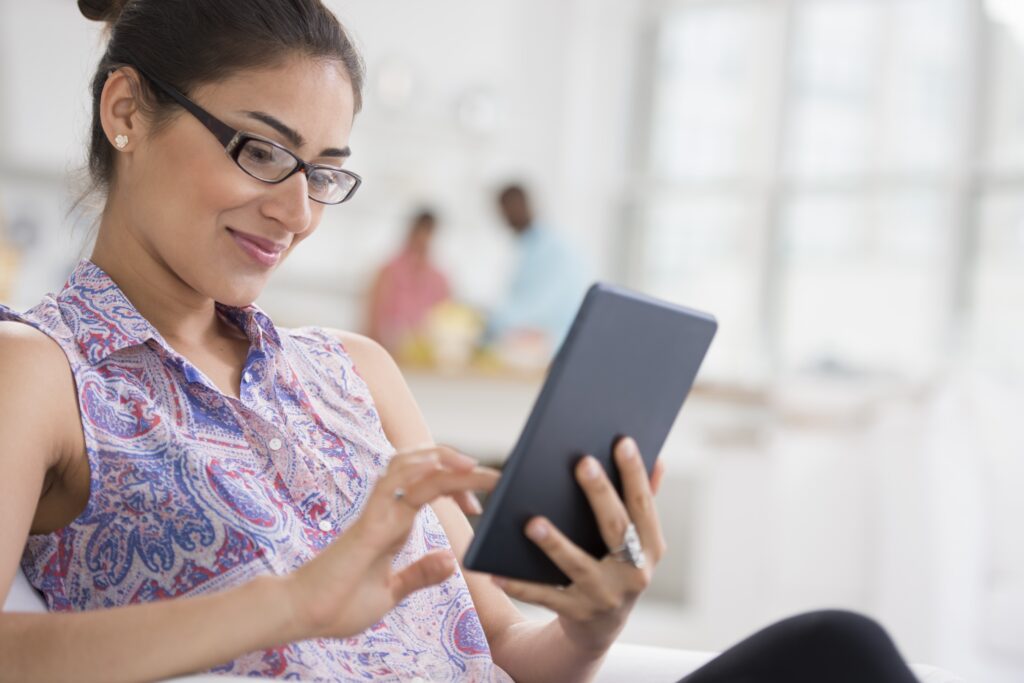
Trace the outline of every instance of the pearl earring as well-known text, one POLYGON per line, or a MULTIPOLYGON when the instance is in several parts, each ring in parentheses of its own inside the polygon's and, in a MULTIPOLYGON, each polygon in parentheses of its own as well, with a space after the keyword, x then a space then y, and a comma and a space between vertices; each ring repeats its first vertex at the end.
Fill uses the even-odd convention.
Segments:
POLYGON ((128 142, 128 137, 122 134, 118 134, 115 138, 114 143, 118 150, 123 150, 127 146, 128 142))

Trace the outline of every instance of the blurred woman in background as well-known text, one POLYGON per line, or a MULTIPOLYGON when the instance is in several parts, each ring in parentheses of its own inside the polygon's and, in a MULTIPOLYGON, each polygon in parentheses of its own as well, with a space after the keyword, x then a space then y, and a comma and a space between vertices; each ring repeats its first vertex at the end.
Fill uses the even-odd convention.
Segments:
POLYGON ((401 250, 379 270, 371 287, 369 298, 367 331, 369 336, 380 343, 392 354, 400 354, 403 348, 421 331, 428 313, 436 306, 450 297, 450 290, 447 278, 432 262, 430 251, 437 228, 437 217, 430 209, 424 209, 414 215, 401 250))

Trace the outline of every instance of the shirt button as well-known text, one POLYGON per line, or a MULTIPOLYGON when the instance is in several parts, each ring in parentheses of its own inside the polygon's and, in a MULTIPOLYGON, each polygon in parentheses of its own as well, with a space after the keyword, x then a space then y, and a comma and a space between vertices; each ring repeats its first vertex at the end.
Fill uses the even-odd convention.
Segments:
POLYGON ((249 372, 245 372, 243 375, 243 381, 246 383, 250 383, 252 380, 251 374, 249 372))
POLYGON ((333 529, 333 525, 328 519, 324 519, 319 522, 318 526, 321 531, 328 532, 333 529))
POLYGON ((269 448, 273 451, 277 451, 281 448, 283 444, 281 439, 275 437, 269 440, 268 444, 269 448))

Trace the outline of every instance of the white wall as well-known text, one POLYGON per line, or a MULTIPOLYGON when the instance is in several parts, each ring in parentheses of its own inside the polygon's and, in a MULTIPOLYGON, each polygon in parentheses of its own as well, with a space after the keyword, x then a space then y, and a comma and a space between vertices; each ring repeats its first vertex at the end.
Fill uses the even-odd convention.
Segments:
POLYGON ((67 213, 75 191, 70 173, 82 167, 89 118, 88 79, 100 53, 100 30, 82 18, 74 4, 50 0, 26 3, 4 0, 0 4, 0 222, 19 229, 21 234, 34 233, 33 242, 20 261, 15 285, 6 302, 22 309, 37 301, 41 294, 59 287, 70 268, 83 252, 83 243, 88 234, 87 225, 75 226, 67 213))

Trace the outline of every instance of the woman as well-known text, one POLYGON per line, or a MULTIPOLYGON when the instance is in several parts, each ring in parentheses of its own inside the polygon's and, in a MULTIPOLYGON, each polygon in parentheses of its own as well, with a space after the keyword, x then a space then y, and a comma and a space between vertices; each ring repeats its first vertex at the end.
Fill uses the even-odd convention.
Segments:
MULTIPOLYGON (((252 304, 276 266, 314 231, 328 205, 344 202, 359 188, 359 176, 343 168, 353 118, 358 109, 364 68, 343 29, 318 0, 131 0, 124 4, 81 0, 84 15, 111 23, 110 42, 94 76, 90 168, 97 190, 107 194, 93 254, 73 272, 64 290, 23 315, 0 311, 0 430, 9 442, 0 459, 4 529, 0 558, 0 584, 6 594, 20 555, 23 569, 56 614, 4 614, 0 620, 0 676, 20 680, 146 680, 211 668, 227 673, 319 679, 550 680, 584 680, 595 670, 647 581, 663 547, 642 462, 628 447, 618 448, 630 492, 644 506, 631 514, 650 562, 644 567, 586 557, 540 519, 529 527, 534 537, 578 582, 567 591, 464 575, 456 564, 472 533, 463 511, 478 512, 472 489, 490 489, 498 474, 449 449, 436 447, 395 364, 377 344, 355 335, 318 329, 280 330, 252 304), (560 616, 546 625, 526 622, 505 593, 551 606, 560 616)), ((600 469, 583 481, 613 546, 621 543, 630 516, 600 469)))
MULTIPOLYGON (((110 42, 94 76, 90 168, 97 191, 107 194, 93 253, 74 270, 63 290, 22 315, 0 307, 0 480, 4 487, 0 502, 0 589, 5 594, 18 564, 47 599, 51 614, 0 614, 0 678, 14 680, 148 680, 197 671, 323 680, 586 680, 594 674, 665 549, 651 497, 660 473, 649 482, 632 440, 623 440, 615 450, 627 503, 591 458, 581 460, 577 474, 609 547, 629 547, 597 562, 541 519, 531 520, 525 532, 574 580, 565 590, 462 573, 457 562, 472 534, 464 513, 480 510, 471 490, 492 488, 497 475, 450 449, 436 446, 397 368, 380 346, 356 335, 316 328, 280 330, 252 304, 276 266, 316 229, 326 205, 343 203, 359 188, 359 177, 344 168, 353 118, 360 106, 363 65, 342 28, 318 0, 79 0, 84 16, 111 24, 110 42), (550 607, 558 616, 548 623, 526 622, 506 595, 550 607)), ((703 680, 730 680, 729 661, 746 661, 743 648, 721 659, 726 669, 703 680)))

